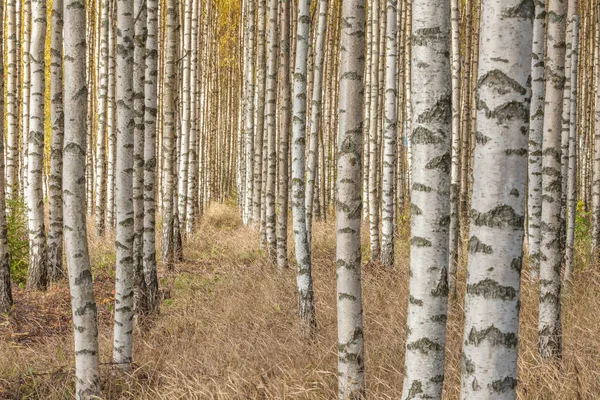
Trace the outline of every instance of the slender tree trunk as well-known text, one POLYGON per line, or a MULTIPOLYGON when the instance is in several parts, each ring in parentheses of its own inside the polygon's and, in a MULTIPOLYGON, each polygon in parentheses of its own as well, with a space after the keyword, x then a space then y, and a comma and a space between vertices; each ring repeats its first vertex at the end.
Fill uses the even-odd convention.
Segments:
POLYGON ((546 95, 544 115, 542 154, 542 188, 543 196, 541 222, 540 281, 540 303, 538 328, 540 353, 543 358, 559 358, 561 354, 560 295, 560 273, 562 261, 561 235, 561 192, 562 188, 561 155, 561 134, 564 79, 565 47, 565 23, 566 3, 561 0, 550 0, 548 4, 548 14, 554 16, 548 20, 546 64, 546 95))
POLYGON ((281 93, 280 96, 280 128, 279 159, 278 206, 277 237, 277 264, 279 271, 288 267, 287 243, 288 203, 288 161, 291 111, 290 68, 290 0, 281 0, 281 9, 280 60, 279 72, 281 93))
POLYGON ((177 60, 177 31, 178 21, 176 0, 169 0, 166 4, 167 19, 166 24, 165 65, 164 90, 163 100, 164 104, 163 131, 163 184, 162 188, 163 198, 162 225, 162 261, 172 270, 175 259, 174 238, 174 213, 173 194, 176 189, 174 173, 174 155, 176 143, 176 119, 175 100, 177 84, 176 66, 177 60))
POLYGON ((308 336, 313 334, 316 326, 311 269, 311 255, 306 226, 305 191, 305 150, 306 128, 306 82, 308 49, 310 0, 300 0, 298 11, 296 54, 292 107, 292 217, 294 236, 294 245, 297 268, 297 282, 299 314, 302 333, 308 336))
POLYGON ((336 244, 338 355, 338 400, 357 400, 364 397, 364 352, 361 283, 361 245, 360 241, 361 221, 361 163, 363 118, 362 114, 364 98, 363 86, 365 23, 365 12, 366 4, 364 0, 346 0, 342 4, 341 54, 339 76, 339 130, 337 168, 336 244))
POLYGON ((108 59, 109 69, 108 73, 107 110, 107 123, 108 149, 107 153, 108 157, 107 164, 107 187, 106 226, 112 230, 115 225, 115 175, 116 153, 116 113, 115 90, 116 86, 115 81, 116 76, 115 65, 115 56, 116 52, 115 41, 115 29, 114 25, 115 17, 115 5, 117 0, 108 0, 111 1, 109 22, 108 45, 108 59))
POLYGON ((268 16, 269 22, 268 40, 269 44, 267 68, 266 115, 266 135, 268 143, 268 167, 266 187, 266 228, 267 248, 270 260, 275 264, 277 263, 276 211, 275 207, 276 195, 275 191, 276 187, 276 164, 277 160, 276 139, 277 73, 278 49, 278 4, 277 0, 270 0, 268 16))
POLYGON ((542 200, 542 142, 543 136, 545 87, 544 64, 544 53, 546 30, 546 17, 545 0, 535 0, 535 15, 533 27, 532 72, 532 81, 531 85, 532 95, 530 110, 530 121, 528 155, 529 153, 528 168, 528 217, 527 222, 529 266, 531 272, 535 277, 539 273, 541 232, 540 232, 542 200))
POLYGON ((8 30, 4 42, 7 46, 7 65, 8 69, 6 90, 7 94, 6 120, 7 126, 6 179, 6 195, 8 200, 12 200, 17 197, 18 167, 19 154, 18 145, 18 84, 19 80, 18 67, 18 40, 17 11, 16 2, 19 0, 8 0, 6 7, 6 26, 8 30))
POLYGON ((50 117, 52 128, 52 137, 50 153, 49 216, 48 247, 48 277, 50 281, 56 281, 64 276, 63 266, 63 200, 62 196, 63 184, 63 158, 62 154, 64 141, 63 79, 63 54, 62 50, 63 42, 63 0, 52 0, 50 70, 50 117))
POLYGON ((577 191, 576 171, 577 165, 576 135, 577 115, 577 96, 578 94, 577 85, 579 31, 579 20, 578 16, 574 16, 572 22, 571 69, 571 82, 569 131, 569 145, 568 150, 569 154, 567 174, 567 227, 564 282, 569 282, 573 272, 575 217, 576 211, 577 191))
POLYGON ((458 0, 451 0, 451 42, 452 84, 452 139, 451 144, 452 148, 451 169, 450 204, 449 250, 449 271, 448 278, 449 294, 454 297, 456 296, 456 278, 458 263, 458 255, 460 236, 459 205, 460 175, 460 62, 459 4, 458 0))
POLYGON ((318 164, 317 160, 318 144, 318 135, 321 128, 321 120, 323 84, 324 45, 327 23, 327 16, 328 0, 320 0, 316 38, 314 65, 314 70, 310 121, 309 153, 308 151, 306 182, 306 223, 309 246, 312 241, 313 204, 318 164))
POLYGON ((123 370, 131 369, 132 354, 133 304, 135 270, 134 259, 134 234, 133 179, 134 122, 133 73, 134 51, 133 41, 134 27, 134 0, 117 0, 117 41, 116 74, 117 124, 116 187, 115 193, 116 209, 116 281, 115 296, 113 361, 123 370))
MULTIPOLYGON (((253 189, 253 221, 260 229, 261 223, 262 174, 263 144, 264 126, 265 96, 265 47, 266 7, 266 0, 258 0, 257 54, 256 59, 256 85, 254 88, 255 92, 253 98, 256 105, 255 108, 254 145, 254 155, 253 174, 254 178, 253 189)), ((260 231, 263 231, 261 227, 260 231)))
POLYGON ((155 193, 156 157, 156 145, 158 76, 158 45, 157 41, 159 29, 158 10, 159 5, 158 0, 147 0, 147 26, 145 68, 145 83, 144 94, 145 98, 144 117, 145 126, 144 155, 144 214, 143 245, 143 265, 144 275, 147 291, 147 305, 149 313, 158 313, 158 282, 156 266, 156 245, 155 241, 156 231, 155 215, 156 211, 155 193))
MULTIPOLYGON (((0 313, 7 313, 12 309, 13 301, 11 287, 9 257, 8 250, 6 213, 5 190, 0 189, 0 313)), ((2 95, 0 97, 0 132, 4 132, 5 105, 4 100, 4 51, 0 51, 0 92, 2 95)), ((4 161, 4 137, 0 138, 0 188, 6 188, 4 161)), ((6 43, 4 19, 4 7, 0 7, 0 21, 3 21, 0 25, 0 39, 1 43, 6 43)))
POLYGON ((29 289, 46 290, 48 275, 47 250, 44 216, 43 187, 42 183, 44 148, 44 102, 45 80, 45 59, 44 55, 46 31, 46 5, 45 0, 31 0, 32 21, 31 30, 31 44, 29 54, 31 77, 31 86, 29 104, 30 108, 28 125, 29 129, 27 180, 27 201, 29 226, 29 264, 27 276, 27 285, 29 289))
MULTIPOLYGON (((595 119, 595 124, 593 136, 593 156, 592 179, 592 221, 591 244, 591 265, 595 266, 600 258, 600 90, 596 90, 595 119)), ((598 55, 596 55, 595 60, 597 79, 600 82, 600 66, 598 66, 598 55)), ((585 182, 585 177, 586 168, 582 168, 582 177, 581 181, 585 182)), ((598 22, 600 27, 600 11, 599 9, 598 22)), ((584 191, 584 202, 586 197, 584 191)), ((585 78, 581 80, 585 82, 585 78)), ((586 120, 583 117, 582 121, 586 120)), ((585 183, 581 186, 586 186, 585 183)))
POLYGON ((254 81, 255 73, 254 45, 255 39, 255 10, 254 1, 248 0, 248 22, 246 30, 248 35, 248 67, 246 79, 246 90, 247 94, 246 103, 246 126, 245 124, 246 147, 246 211, 248 222, 251 223, 260 222, 254 219, 253 197, 254 189, 254 139, 254 97, 255 85, 254 81))
POLYGON ((71 299, 74 334, 75 368, 75 394, 77 400, 84 400, 100 395, 100 383, 98 353, 97 307, 94 298, 85 220, 85 179, 87 124, 87 101, 82 101, 87 95, 85 61, 86 47, 81 45, 85 32, 85 13, 84 0, 65 0, 62 12, 64 19, 64 39, 63 43, 64 61, 64 108, 67 112, 65 116, 64 127, 65 132, 63 152, 63 171, 64 232, 66 262, 68 270, 71 299))
POLYGON ((106 150, 107 114, 107 103, 109 60, 109 46, 108 42, 109 30, 109 10, 110 4, 109 0, 102 0, 100 22, 100 45, 98 61, 99 65, 99 88, 97 94, 97 119, 98 117, 96 136, 96 184, 95 219, 96 235, 103 236, 105 232, 106 184, 106 150))
POLYGON ((378 124, 379 120, 379 48, 379 29, 380 23, 379 0, 375 0, 370 2, 369 6, 373 8, 372 15, 372 24, 371 61, 372 65, 371 70, 370 104, 369 155, 369 168, 368 172, 369 176, 368 182, 369 186, 368 190, 369 194, 369 208, 370 252, 371 261, 379 260, 380 247, 379 234, 379 206, 377 172, 378 161, 378 148, 377 144, 379 128, 378 124))
POLYGON ((28 151, 30 127, 30 107, 31 75, 30 55, 31 49, 31 30, 32 26, 31 19, 31 0, 22 0, 22 37, 21 48, 22 54, 21 58, 22 62, 21 113, 21 133, 22 137, 21 142, 21 183, 20 187, 21 191, 21 197, 28 200, 28 193, 27 189, 28 177, 28 151))
POLYGON ((197 215, 197 193, 198 165, 197 143, 198 139, 197 103, 199 99, 198 92, 198 49, 199 41, 198 37, 200 33, 198 28, 199 0, 193 0, 191 31, 192 38, 190 60, 190 131, 188 161, 188 175, 186 207, 186 221, 181 221, 186 223, 186 232, 190 233, 194 232, 197 215))
POLYGON ((383 171, 382 176, 382 234, 381 261, 384 266, 392 267, 394 263, 394 197, 395 185, 397 117, 396 113, 397 105, 397 81, 396 77, 397 59, 397 20, 396 15, 397 11, 396 0, 387 0, 386 15, 387 19, 386 26, 385 108, 383 140, 384 139, 383 171))

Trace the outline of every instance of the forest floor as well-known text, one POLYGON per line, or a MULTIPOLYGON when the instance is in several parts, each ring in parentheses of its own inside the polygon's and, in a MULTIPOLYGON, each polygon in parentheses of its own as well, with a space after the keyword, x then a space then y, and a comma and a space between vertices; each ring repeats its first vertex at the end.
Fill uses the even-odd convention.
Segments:
MULTIPOLYGON (((257 231, 242 225, 234 207, 213 206, 207 212, 196 234, 188 238, 185 248, 185 262, 177 265, 174 271, 159 270, 162 297, 161 312, 158 317, 141 322, 135 331, 134 368, 130 375, 116 375, 111 369, 113 288, 114 276, 114 237, 99 239, 89 234, 99 316, 99 335, 103 399, 335 399, 337 394, 337 343, 335 289, 335 227, 333 223, 315 222, 313 238, 313 270, 318 332, 313 342, 305 342, 300 335, 297 322, 294 269, 278 273, 261 252, 257 231)), ((563 296, 564 355, 561 364, 544 363, 537 354, 537 287, 526 271, 523 276, 521 299, 518 394, 520 399, 600 399, 600 269, 588 267, 580 256, 573 286, 563 296)), ((0 399, 67 399, 73 397, 73 357, 68 286, 62 281, 44 293, 30 293, 14 287, 15 309, 9 316, 0 316, 0 399)), ((367 396, 371 399, 399 399, 402 387, 409 256, 408 227, 401 227, 396 247, 396 267, 390 271, 366 262, 363 269, 363 291, 367 396)), ((458 298, 450 300, 444 399, 458 399, 460 390, 460 358, 465 270, 459 269, 458 298)), ((368 238, 363 235, 364 260, 368 259, 368 238)))

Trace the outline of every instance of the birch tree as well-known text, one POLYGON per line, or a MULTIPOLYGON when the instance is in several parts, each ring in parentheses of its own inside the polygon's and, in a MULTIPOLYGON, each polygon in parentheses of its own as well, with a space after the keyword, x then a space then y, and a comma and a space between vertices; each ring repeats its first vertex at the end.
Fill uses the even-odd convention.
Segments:
MULTIPOLYGON (((253 96, 256 105, 254 110, 256 114, 254 118, 255 122, 254 131, 254 153, 253 174, 254 178, 253 189, 253 221, 260 227, 261 223, 262 193, 263 146, 264 127, 265 115, 265 87, 266 81, 265 68, 266 64, 265 59, 266 50, 265 41, 266 17, 266 0, 258 0, 258 23, 257 30, 256 81, 255 92, 253 96)), ((264 232, 261 226, 260 231, 264 232)))
POLYGON ((484 0, 482 5, 481 24, 481 45, 477 85, 478 110, 476 131, 477 135, 474 157, 473 195, 471 204, 468 272, 465 300, 465 319, 461 368, 461 398, 487 398, 516 399, 517 372, 517 352, 523 234, 525 214, 527 151, 527 136, 522 133, 528 132, 531 69, 529 63, 521 62, 531 56, 534 10, 519 0, 484 0), (503 42, 496 41, 501 36, 503 42))
POLYGON ((444 356, 448 292, 449 233, 450 213, 449 193, 450 189, 451 144, 451 75, 449 54, 450 48, 450 8, 448 2, 437 0, 413 0, 411 82, 412 118, 412 169, 410 263, 409 296, 405 364, 406 371, 404 379, 402 399, 420 397, 441 398, 444 370, 444 356))
POLYGON ((46 33, 46 0, 31 0, 31 44, 29 53, 31 77, 31 86, 29 104, 30 108, 28 125, 29 129, 28 142, 27 195, 29 242, 29 264, 27 276, 27 287, 31 289, 45 290, 47 284, 48 274, 46 232, 45 234, 43 191, 42 184, 44 149, 44 102, 45 80, 45 60, 44 53, 46 33))
POLYGON ((63 43, 64 63, 64 108, 66 112, 64 123, 63 171, 64 233, 66 262, 68 270, 74 335, 75 373, 75 393, 78 400, 88 399, 100 395, 100 385, 98 351, 97 307, 94 298, 85 220, 85 179, 87 124, 87 93, 85 63, 86 52, 85 35, 85 13, 84 0, 65 0, 62 12, 64 19, 64 39, 63 43))
MULTIPOLYGON (((7 313, 11 310, 13 302, 12 296, 10 274, 7 233, 5 191, 6 183, 5 179, 4 156, 0 157, 0 313, 7 313)), ((0 53, 0 95, 0 125, 0 132, 4 132, 5 103, 4 102, 4 46, 2 46, 0 53)), ((0 7, 0 21, 3 21, 0 25, 0 43, 6 43, 5 26, 4 21, 4 7, 0 7)), ((4 137, 0 138, 0 155, 4 155, 4 137)))
POLYGON ((275 204, 276 198, 276 164, 277 160, 276 141, 277 75, 278 47, 278 22, 277 18, 278 10, 278 4, 277 0, 269 0, 268 15, 269 24, 268 33, 268 40, 269 44, 267 66, 266 111, 266 137, 268 144, 268 169, 266 187, 266 226, 267 248, 270 260, 275 264, 277 260, 276 214, 275 204))
POLYGON ((338 331, 338 400, 357 400, 364 397, 364 351, 361 286, 361 245, 360 241, 361 221, 361 163, 363 118, 362 114, 364 98, 363 77, 364 62, 365 16, 366 1, 362 0, 344 0, 342 6, 341 51, 339 69, 339 120, 337 149, 336 266, 337 321, 338 331))
POLYGON ((312 335, 316 327, 311 268, 311 253, 308 238, 306 224, 305 193, 305 150, 306 128, 306 81, 308 53, 310 0, 299 0, 296 41, 296 57, 294 71, 294 81, 292 103, 292 216, 297 279, 298 303, 301 328, 305 335, 312 335))
POLYGON ((28 196, 27 186, 28 176, 28 153, 30 126, 30 109, 31 77, 30 53, 31 51, 31 15, 32 11, 31 6, 31 0, 23 0, 21 5, 22 9, 22 14, 21 21, 22 25, 21 58, 22 65, 21 104, 21 149, 20 153, 21 163, 21 168, 20 175, 21 179, 20 192, 21 198, 26 199, 28 196))
POLYGON ((53 0, 51 17, 50 60, 50 116, 52 131, 52 138, 50 150, 49 203, 48 256, 48 277, 50 281, 56 281, 63 277, 64 273, 62 264, 63 258, 63 213, 62 180, 63 165, 62 152, 64 137, 63 84, 63 64, 62 60, 63 54, 62 50, 63 42, 63 0, 53 0))
POLYGON ((390 267, 394 265, 394 202, 396 155, 396 135, 397 123, 396 106, 397 88, 396 70, 397 62, 397 23, 397 3, 392 0, 387 0, 386 13, 386 49, 385 72, 385 111, 383 131, 384 149, 382 183, 382 230, 381 261, 384 266, 390 267))
POLYGON ((96 136, 96 178, 95 217, 96 235, 103 236, 105 232, 106 189, 107 184, 106 179, 106 150, 107 112, 108 75, 109 69, 109 46, 108 42, 109 30, 109 0, 102 0, 101 4, 100 27, 100 44, 98 61, 99 65, 99 88, 97 94, 97 119, 98 117, 96 136))
POLYGON ((544 64, 544 54, 546 31, 546 16, 545 1, 535 0, 535 16, 533 26, 532 70, 532 81, 531 86, 532 94, 530 110, 529 145, 528 150, 529 159, 528 164, 528 217, 527 221, 529 268, 535 274, 539 273, 541 233, 540 229, 542 200, 542 140, 543 136, 545 87, 544 64))
POLYGON ((548 15, 554 16, 548 19, 545 74, 546 78, 542 152, 542 189, 543 195, 541 221, 540 280, 540 303, 538 329, 540 354, 544 358, 555 358, 561 356, 560 291, 560 273, 562 261, 562 253, 560 236, 562 232, 561 225, 562 176, 561 165, 561 134, 564 80, 565 46, 565 24, 566 2, 559 0, 550 0, 548 4, 548 15))
POLYGON ((255 12, 254 1, 248 1, 247 25, 246 30, 248 38, 248 66, 246 80, 246 114, 245 118, 246 156, 246 202, 246 214, 249 223, 258 222, 254 218, 253 196, 254 190, 254 161, 254 95, 255 85, 254 81, 255 71, 254 49, 255 35, 255 12))
POLYGON ((6 96, 7 100, 6 109, 7 138, 6 161, 6 196, 10 200, 15 197, 16 187, 18 180, 18 101, 18 83, 19 79, 18 74, 18 38, 17 13, 16 0, 8 0, 6 4, 6 22, 7 34, 4 42, 7 46, 7 65, 8 69, 7 73, 6 96))
POLYGON ((117 37, 116 70, 117 130, 115 199, 116 205, 116 256, 114 328, 113 361, 122 369, 127 370, 131 369, 132 349, 134 270, 133 253, 134 235, 133 182, 133 140, 135 124, 133 110, 133 72, 134 50, 133 44, 134 24, 133 14, 134 10, 134 0, 117 0, 117 29, 119 33, 117 37))
POLYGON ((281 8, 280 51, 280 62, 279 71, 280 93, 280 136, 279 151, 278 192, 277 251, 277 264, 279 271, 288 267, 287 245, 288 225, 288 161, 290 128, 291 104, 290 63, 290 14, 291 0, 281 0, 281 8))
POLYGON ((156 211, 155 190, 156 168, 156 141, 158 100, 157 96, 158 90, 158 45, 157 41, 158 35, 158 11, 159 5, 158 0, 147 0, 147 26, 145 68, 145 84, 144 93, 145 97, 144 118, 145 127, 144 154, 144 219, 143 242, 143 263, 144 275, 147 291, 147 306, 150 313, 158 313, 158 281, 156 267, 156 245, 155 241, 156 231, 155 215, 156 211))

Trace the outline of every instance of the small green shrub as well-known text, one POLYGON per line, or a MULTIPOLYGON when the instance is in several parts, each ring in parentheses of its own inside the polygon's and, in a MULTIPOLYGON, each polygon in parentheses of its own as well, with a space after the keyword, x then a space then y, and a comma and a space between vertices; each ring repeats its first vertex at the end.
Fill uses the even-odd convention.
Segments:
POLYGON ((19 198, 13 199, 7 199, 6 203, 8 211, 7 216, 7 234, 11 276, 12 280, 18 284, 23 284, 26 280, 29 257, 28 225, 26 205, 23 198, 19 198))

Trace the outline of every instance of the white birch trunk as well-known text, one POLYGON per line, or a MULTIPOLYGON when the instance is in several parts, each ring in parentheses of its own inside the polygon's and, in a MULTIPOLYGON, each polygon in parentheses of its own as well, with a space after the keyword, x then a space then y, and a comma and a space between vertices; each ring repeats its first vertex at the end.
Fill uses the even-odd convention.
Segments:
POLYGON ((6 164, 6 193, 7 199, 11 200, 19 195, 16 195, 18 177, 18 164, 19 160, 18 137, 18 106, 19 102, 18 83, 19 79, 18 68, 18 40, 17 9, 16 2, 19 0, 8 0, 6 10, 6 17, 7 36, 5 42, 7 46, 7 77, 6 94, 7 102, 6 113, 7 135, 6 164))
POLYGON ((465 316, 461 373, 461 399, 515 399, 517 380, 517 346, 520 299, 520 283, 523 248, 527 170, 527 132, 529 117, 531 64, 522 60, 530 60, 532 44, 534 11, 533 3, 525 3, 520 0, 484 0, 481 13, 481 33, 477 90, 478 106, 473 174, 473 195, 471 203, 468 273, 465 301, 465 316))
POLYGON ((110 229, 114 229, 115 223, 115 175, 116 153, 116 106, 115 91, 116 87, 115 80, 116 76, 115 65, 115 55, 116 51, 115 42, 115 6, 116 0, 111 0, 110 9, 108 41, 108 61, 109 65, 108 80, 107 103, 107 125, 108 147, 107 154, 108 158, 107 163, 107 189, 106 226, 110 229))
POLYGON ((134 50, 133 44, 134 24, 134 0, 117 0, 117 34, 116 74, 117 133, 115 198, 116 204, 116 259, 113 360, 120 369, 127 370, 131 369, 132 353, 132 348, 134 277, 133 247, 134 239, 133 177, 134 118, 133 109, 133 72, 134 50))
POLYGON ((387 0, 386 13, 386 49, 385 72, 385 108, 383 137, 384 145, 382 183, 382 228, 381 261, 384 266, 392 267, 394 263, 394 225, 395 221, 394 212, 395 172, 396 165, 397 109, 397 81, 396 77, 397 61, 397 1, 387 0))
POLYGON ((30 110, 28 116, 29 120, 27 126, 29 130, 27 148, 28 167, 27 172, 27 199, 29 239, 29 264, 27 276, 27 287, 31 289, 42 290, 46 289, 48 268, 47 259, 47 249, 44 218, 43 184, 42 180, 44 152, 44 107, 45 75, 45 59, 44 55, 46 32, 46 5, 45 0, 31 0, 31 11, 32 17, 30 50, 28 56, 30 61, 31 81, 30 97, 29 102, 30 110))
POLYGON ((406 370, 402 398, 441 398, 444 370, 444 356, 448 295, 448 283, 450 204, 449 200, 451 161, 451 69, 449 56, 450 48, 450 3, 442 0, 414 0, 412 26, 412 125, 411 138, 413 163, 411 204, 410 274, 405 364, 406 370))
POLYGON ((84 400, 100 395, 100 383, 98 353, 98 345, 97 310, 94 298, 85 220, 85 179, 87 124, 87 92, 85 63, 86 47, 81 45, 85 32, 85 9, 83 0, 65 0, 63 9, 64 23, 64 108, 66 112, 64 123, 65 134, 63 152, 64 167, 63 172, 64 232, 66 262, 68 267, 74 334, 75 366, 75 397, 79 400, 84 400))
POLYGON ((364 88, 363 83, 365 35, 365 0, 347 0, 342 3, 341 51, 339 69, 339 128, 337 145, 336 244, 338 354, 338 400, 357 400, 364 397, 364 351, 361 286, 361 245, 360 241, 361 221, 361 184, 362 144, 364 88))

